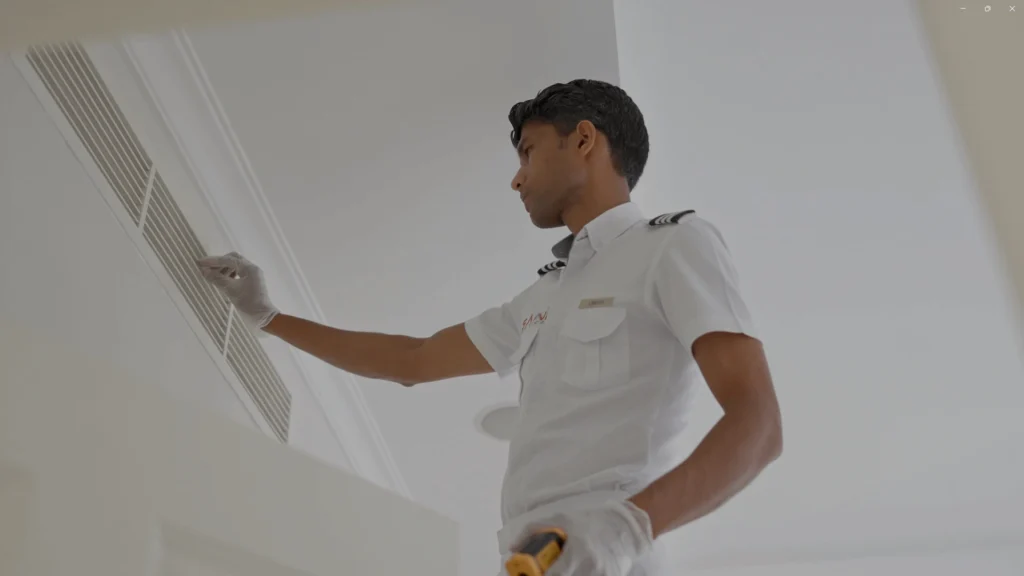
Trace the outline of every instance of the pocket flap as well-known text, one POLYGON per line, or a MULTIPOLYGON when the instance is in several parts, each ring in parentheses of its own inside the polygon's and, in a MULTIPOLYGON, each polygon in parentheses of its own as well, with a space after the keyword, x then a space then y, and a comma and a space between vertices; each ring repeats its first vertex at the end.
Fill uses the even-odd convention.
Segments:
POLYGON ((581 342, 591 342, 608 336, 620 326, 625 318, 626 312, 625 308, 609 307, 607 308, 596 308, 572 311, 566 317, 561 331, 562 335, 581 342))

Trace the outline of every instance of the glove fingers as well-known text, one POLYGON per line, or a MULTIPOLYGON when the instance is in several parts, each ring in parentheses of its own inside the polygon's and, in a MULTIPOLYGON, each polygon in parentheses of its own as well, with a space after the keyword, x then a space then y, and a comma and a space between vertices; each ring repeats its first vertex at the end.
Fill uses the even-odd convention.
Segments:
POLYGON ((234 257, 230 255, 225 255, 221 256, 210 256, 203 258, 198 261, 198 265, 202 268, 206 269, 207 268, 217 269, 222 268, 229 268, 234 269, 238 267, 238 260, 234 257))
POLYGON ((227 255, 235 260, 235 269, 238 275, 243 277, 251 274, 257 268, 253 263, 237 252, 232 251, 227 255))
POLYGON ((220 268, 203 268, 201 272, 205 279, 218 288, 228 288, 234 280, 220 268))
POLYGON ((222 274, 234 278, 244 278, 252 275, 258 268, 252 263, 236 252, 232 252, 222 256, 213 256, 202 258, 197 262, 200 268, 217 270, 222 274))

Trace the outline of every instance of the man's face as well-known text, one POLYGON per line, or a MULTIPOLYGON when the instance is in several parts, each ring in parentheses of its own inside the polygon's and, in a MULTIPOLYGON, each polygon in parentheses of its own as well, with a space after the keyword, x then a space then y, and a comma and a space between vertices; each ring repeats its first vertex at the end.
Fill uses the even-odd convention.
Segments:
POLYGON ((511 183, 512 188, 517 191, 534 225, 543 229, 563 226, 562 213, 574 199, 576 193, 586 180, 586 165, 577 145, 579 136, 575 131, 563 138, 552 125, 536 122, 524 125, 518 149, 520 166, 511 183))

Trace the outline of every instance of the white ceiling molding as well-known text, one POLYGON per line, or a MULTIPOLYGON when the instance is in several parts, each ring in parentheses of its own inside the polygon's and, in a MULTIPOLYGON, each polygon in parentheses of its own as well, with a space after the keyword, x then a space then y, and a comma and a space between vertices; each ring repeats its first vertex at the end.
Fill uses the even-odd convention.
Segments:
POLYGON ((108 39, 131 33, 150 32, 188 26, 204 26, 240 21, 261 21, 320 13, 324 11, 365 4, 362 0, 292 0, 285 2, 258 0, 221 0, 214 2, 203 0, 177 0, 173 2, 138 2, 131 0, 59 0, 55 2, 39 2, 35 0, 7 0, 0 4, 0 50, 21 49, 28 46, 61 41, 73 38, 108 39), (52 17, 56 12, 62 17, 52 17))
MULTIPOLYGON (((124 42, 124 48, 200 189, 234 245, 261 266, 271 280, 275 303, 290 313, 323 323, 327 322, 271 210, 258 180, 185 33, 175 32, 170 34, 130 38, 124 42)), ((358 386, 353 377, 303 353, 292 350, 293 357, 358 475, 411 499, 409 489, 396 465, 358 386)))

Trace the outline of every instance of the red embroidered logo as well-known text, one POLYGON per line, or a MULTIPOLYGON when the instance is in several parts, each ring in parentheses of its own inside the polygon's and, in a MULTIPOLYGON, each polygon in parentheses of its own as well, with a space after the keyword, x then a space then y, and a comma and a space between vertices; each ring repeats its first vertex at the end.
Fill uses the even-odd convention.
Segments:
POLYGON ((532 314, 527 318, 523 320, 522 325, 522 330, 525 330, 532 325, 538 325, 542 324, 546 321, 547 315, 547 311, 541 313, 532 314))

